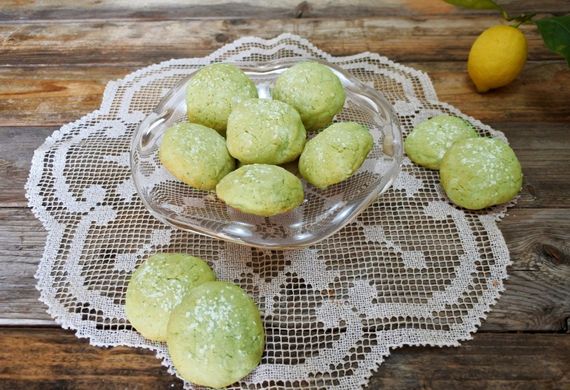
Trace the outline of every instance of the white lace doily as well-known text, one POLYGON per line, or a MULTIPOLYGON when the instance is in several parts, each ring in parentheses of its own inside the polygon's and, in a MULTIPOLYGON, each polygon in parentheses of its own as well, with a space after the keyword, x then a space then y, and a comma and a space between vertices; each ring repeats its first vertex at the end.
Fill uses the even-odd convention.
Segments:
POLYGON ((287 34, 268 40, 252 37, 241 38, 206 57, 172 60, 141 69, 107 86, 100 109, 54 132, 35 153, 26 190, 30 205, 48 232, 46 247, 36 275, 42 300, 58 323, 99 346, 123 345, 153 349, 174 374, 165 344, 146 341, 126 321, 123 304, 126 286, 134 267, 155 251, 186 252, 207 260, 221 279, 233 281, 243 287, 256 301, 262 313, 267 338, 264 356, 259 368, 235 386, 254 388, 353 388, 366 384, 371 373, 394 348, 405 345, 457 346, 461 340, 469 339, 502 290, 510 255, 496 223, 507 206, 481 212, 468 212, 450 204, 440 187, 437 173, 414 165, 405 159, 402 172, 392 188, 339 233, 308 249, 292 251, 269 251, 249 248, 177 230, 160 223, 148 213, 135 192, 129 170, 129 149, 134 128, 174 84, 195 68, 217 61, 256 63, 284 57, 299 56, 321 58, 338 65, 385 94, 397 112, 404 134, 422 120, 439 113, 451 113, 469 120, 482 135, 505 136, 447 104, 439 102, 428 75, 370 52, 341 58, 328 55, 300 37, 287 34))

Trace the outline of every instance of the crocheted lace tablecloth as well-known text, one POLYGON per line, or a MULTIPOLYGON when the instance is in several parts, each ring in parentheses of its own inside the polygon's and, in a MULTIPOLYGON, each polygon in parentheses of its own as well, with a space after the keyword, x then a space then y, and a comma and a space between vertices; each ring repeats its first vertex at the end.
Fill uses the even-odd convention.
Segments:
POLYGON ((441 189, 437 172, 418 167, 405 158, 402 171, 392 188, 340 232, 321 242, 303 250, 269 251, 232 244, 168 227, 149 215, 134 189, 129 168, 129 150, 134 129, 172 87, 195 69, 213 62, 226 61, 251 65, 284 57, 317 57, 341 66, 360 80, 382 92, 395 109, 405 136, 416 124, 436 114, 449 113, 466 119, 483 135, 504 138, 503 134, 439 101, 427 74, 396 63, 372 52, 343 57, 330 56, 299 36, 284 34, 273 39, 244 37, 202 58, 177 59, 146 67, 107 85, 100 109, 55 131, 35 153, 27 186, 29 204, 48 232, 45 250, 36 275, 38 288, 54 319, 64 328, 75 330, 78 337, 87 337, 92 345, 141 347, 154 350, 165 366, 175 375, 165 344, 145 340, 127 322, 124 310, 125 289, 132 271, 149 255, 157 251, 186 252, 207 260, 220 279, 236 282, 254 298, 262 314, 266 335, 266 349, 260 366, 234 387, 261 388, 354 388, 366 384, 371 374, 394 348, 407 345, 457 346, 461 340, 469 339, 501 293, 509 259, 508 250, 496 223, 506 210, 506 205, 481 212, 469 212, 451 204, 441 189))

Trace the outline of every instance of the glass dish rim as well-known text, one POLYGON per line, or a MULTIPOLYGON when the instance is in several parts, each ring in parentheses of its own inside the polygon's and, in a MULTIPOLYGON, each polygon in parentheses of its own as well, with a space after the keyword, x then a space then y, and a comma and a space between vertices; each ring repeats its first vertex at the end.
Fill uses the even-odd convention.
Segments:
MULTIPOLYGON (((360 90, 366 92, 361 94, 372 100, 386 115, 388 120, 386 125, 390 127, 391 131, 393 152, 393 163, 384 175, 390 177, 382 188, 378 185, 373 187, 366 195, 359 198, 357 204, 339 224, 328 224, 329 229, 322 229, 318 236, 314 235, 307 239, 298 239, 286 244, 278 243, 255 243, 193 223, 176 220, 156 210, 148 201, 141 190, 142 183, 138 181, 135 171, 137 164, 135 160, 135 152, 144 134, 148 133, 149 128, 159 125, 160 121, 171 114, 165 107, 173 97, 201 68, 211 64, 205 64, 194 69, 175 84, 144 119, 137 125, 131 141, 130 158, 130 173, 137 195, 141 200, 148 212, 160 221, 174 228, 209 237, 250 247, 276 250, 299 249, 313 245, 328 238, 352 222, 382 194, 391 187, 394 181, 400 173, 403 161, 403 137, 400 124, 393 107, 382 93, 364 83, 352 75, 340 66, 321 59, 301 56, 282 58, 261 63, 250 61, 221 61, 212 63, 221 63, 234 65, 246 72, 262 74, 288 67, 300 62, 310 61, 320 63, 328 67, 348 80, 360 90)), ((355 204, 356 199, 347 204, 355 204)))

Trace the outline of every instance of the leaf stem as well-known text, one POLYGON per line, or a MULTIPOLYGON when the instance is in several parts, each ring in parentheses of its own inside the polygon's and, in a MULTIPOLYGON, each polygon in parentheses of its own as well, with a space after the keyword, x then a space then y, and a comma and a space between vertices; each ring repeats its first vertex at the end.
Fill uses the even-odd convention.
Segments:
POLYGON ((536 17, 536 13, 532 13, 530 14, 523 14, 515 18, 511 19, 512 20, 516 21, 517 23, 512 26, 518 29, 521 24, 529 23, 532 23, 532 19, 535 15, 536 17))

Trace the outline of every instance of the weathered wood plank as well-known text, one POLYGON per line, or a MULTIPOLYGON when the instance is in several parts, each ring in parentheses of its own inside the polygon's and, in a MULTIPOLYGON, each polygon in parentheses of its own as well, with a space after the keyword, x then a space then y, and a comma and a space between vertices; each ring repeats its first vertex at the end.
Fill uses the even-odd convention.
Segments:
POLYGON ((412 63, 413 67, 427 72, 431 79, 440 100, 451 104, 468 114, 484 122, 493 123, 500 123, 503 127, 513 121, 513 128, 524 122, 570 122, 570 88, 565 87, 570 84, 570 72, 566 63, 554 62, 527 62, 523 71, 516 81, 505 87, 483 94, 477 93, 467 73, 467 61, 455 63, 445 62, 436 62, 412 63))
POLYGON ((36 282, 34 276, 45 245, 46 233, 39 220, 36 220, 29 209, 18 208, 14 209, 0 209, 0 270, 0 313, 6 313, 6 315, 0 314, 0 325, 10 324, 15 322, 6 319, 15 320, 16 324, 22 321, 40 320, 40 324, 52 318, 46 313, 47 307, 38 301, 39 293, 35 288, 36 282))
POLYGON ((0 366, 0 389, 58 389, 70 387, 75 389, 132 388, 182 388, 181 381, 167 373, 150 351, 125 347, 111 348, 99 348, 90 346, 86 340, 77 339, 71 332, 58 329, 14 329, 0 328, 0 366))
MULTIPOLYGON (((134 21, 75 21, 55 23, 0 23, 0 57, 3 65, 42 64, 83 64, 87 63, 141 65, 177 57, 202 56, 240 37, 254 35, 266 38, 272 38, 284 32, 291 32, 305 37, 322 49, 335 55, 347 55, 367 51, 377 52, 399 61, 464 61, 476 36, 487 27, 499 23, 496 16, 459 15, 427 18, 385 17, 348 19, 222 20, 134 21)), ((561 59, 545 48, 534 26, 524 26, 529 44, 529 59, 534 60, 561 59)))
POLYGON ((479 334, 474 335, 474 340, 464 343, 458 348, 411 348, 407 347, 393 351, 392 353, 374 374, 370 381, 370 389, 460 389, 464 390, 477 389, 561 389, 570 388, 570 379, 567 362, 570 355, 570 335, 518 334, 479 334))
MULTIPOLYGON (((567 135, 567 124, 527 123, 518 124, 497 123, 495 127, 504 131, 507 135, 522 164, 525 177, 525 182, 517 208, 524 208, 566 208, 570 207, 570 183, 567 179, 567 168, 570 164, 570 139, 567 135)), ((28 175, 34 150, 56 129, 52 127, 0 127, 0 207, 22 207, 27 205, 24 188, 28 175)))
MULTIPOLYGON (((16 2, 7 4, 0 12, 0 20, 19 20, 106 19, 165 20, 209 18, 281 18, 352 17, 394 15, 422 15, 456 13, 462 12, 456 8, 437 0, 426 1, 418 3, 412 1, 390 0, 379 2, 371 0, 361 0, 356 4, 349 0, 332 1, 324 0, 303 1, 299 0, 284 0, 277 2, 269 2, 262 0, 233 1, 223 0, 204 1, 194 0, 181 1, 173 0, 164 1, 154 0, 146 1, 142 4, 127 1, 93 0, 76 3, 64 0, 36 1, 31 4, 16 2)), ((541 7, 541 12, 557 11, 551 4, 541 7)))
POLYGON ((94 70, 89 68, 75 69, 68 69, 64 67, 52 72, 49 68, 21 68, 15 72, 8 69, 0 69, 0 112, 2 112, 2 126, 25 126, 32 122, 37 126, 57 126, 74 120, 99 107, 105 86, 110 80, 124 76, 125 72, 112 67, 94 70))
MULTIPOLYGON (((559 331, 564 329, 566 319, 570 317, 570 238, 570 209, 513 209, 500 225, 510 250, 513 263, 509 270, 510 278, 506 284, 507 290, 489 315, 482 328, 483 331, 511 331, 518 330, 541 331, 559 331)), ((13 209, 5 208, 0 210, 0 267, 3 271, 0 275, 0 324, 19 324, 23 320, 50 320, 43 305, 37 301, 38 294, 33 276, 42 253, 45 237, 45 233, 40 224, 27 209, 13 209)))
MULTIPOLYGON (((467 74, 465 62, 423 62, 408 64, 413 67, 427 72, 431 78, 440 100, 451 104, 481 121, 513 128, 535 126, 529 122, 540 122, 541 129, 544 122, 570 122, 570 89, 564 87, 570 84, 570 73, 565 62, 529 62, 518 80, 506 87, 486 94, 477 94, 467 74)), ((137 69, 137 66, 60 66, 50 67, 41 66, 0 68, 0 112, 2 112, 2 126, 60 126, 98 108, 106 83, 111 80, 120 78, 137 69)), ((540 136, 540 142, 544 142, 544 137, 540 136)))
POLYGON ((60 126, 68 122, 75 120, 99 107, 106 84, 111 80, 120 78, 137 69, 133 67, 106 67, 102 66, 94 67, 87 66, 77 67, 60 66, 56 67, 39 67, 0 68, 0 112, 2 112, 0 126, 60 126))
POLYGON ((499 225, 510 252, 512 265, 508 270, 509 278, 505 283, 506 291, 490 313, 481 330, 494 331, 517 330, 543 330, 558 331, 566 329, 570 313, 570 243, 570 210, 545 210, 513 208, 499 225))
POLYGON ((0 207, 14 207, 25 206, 27 203, 24 187, 26 183, 31 164, 32 154, 56 128, 4 128, 0 127, 0 207))
MULTIPOLYGON (((570 335, 560 334, 480 334, 475 335, 473 340, 464 342, 460 348, 421 348, 405 347, 394 351, 382 364, 370 379, 368 389, 388 388, 393 389, 427 388, 463 389, 548 388, 568 388, 570 384, 567 362, 570 358, 570 335)), ((0 379, 2 388, 26 389, 62 388, 72 385, 74 389, 105 388, 132 388, 134 383, 136 388, 181 388, 182 382, 175 377, 169 375, 150 351, 125 347, 101 348, 90 346, 86 340, 77 339, 71 332, 58 329, 16 328, 12 329, 0 329, 0 379)))
MULTIPOLYGON (((147 0, 143 3, 124 0, 92 0, 77 2, 66 0, 45 0, 29 1, 7 0, 0 11, 0 21, 26 20, 101 19, 110 19, 161 20, 209 18, 334 18, 384 16, 390 15, 423 16, 453 14, 470 14, 493 13, 492 11, 483 11, 463 10, 445 3, 440 0, 426 0, 422 1, 406 0, 385 0, 381 2, 373 0, 360 0, 356 3, 351 0, 313 0, 309 1, 293 0, 282 0, 278 2, 268 2, 264 0, 211 0, 206 3, 200 0, 167 0, 147 0)), ((528 0, 505 0, 497 2, 504 6, 506 10, 514 15, 524 12, 554 13, 559 14, 570 11, 570 3, 551 0, 536 2, 528 0)))

